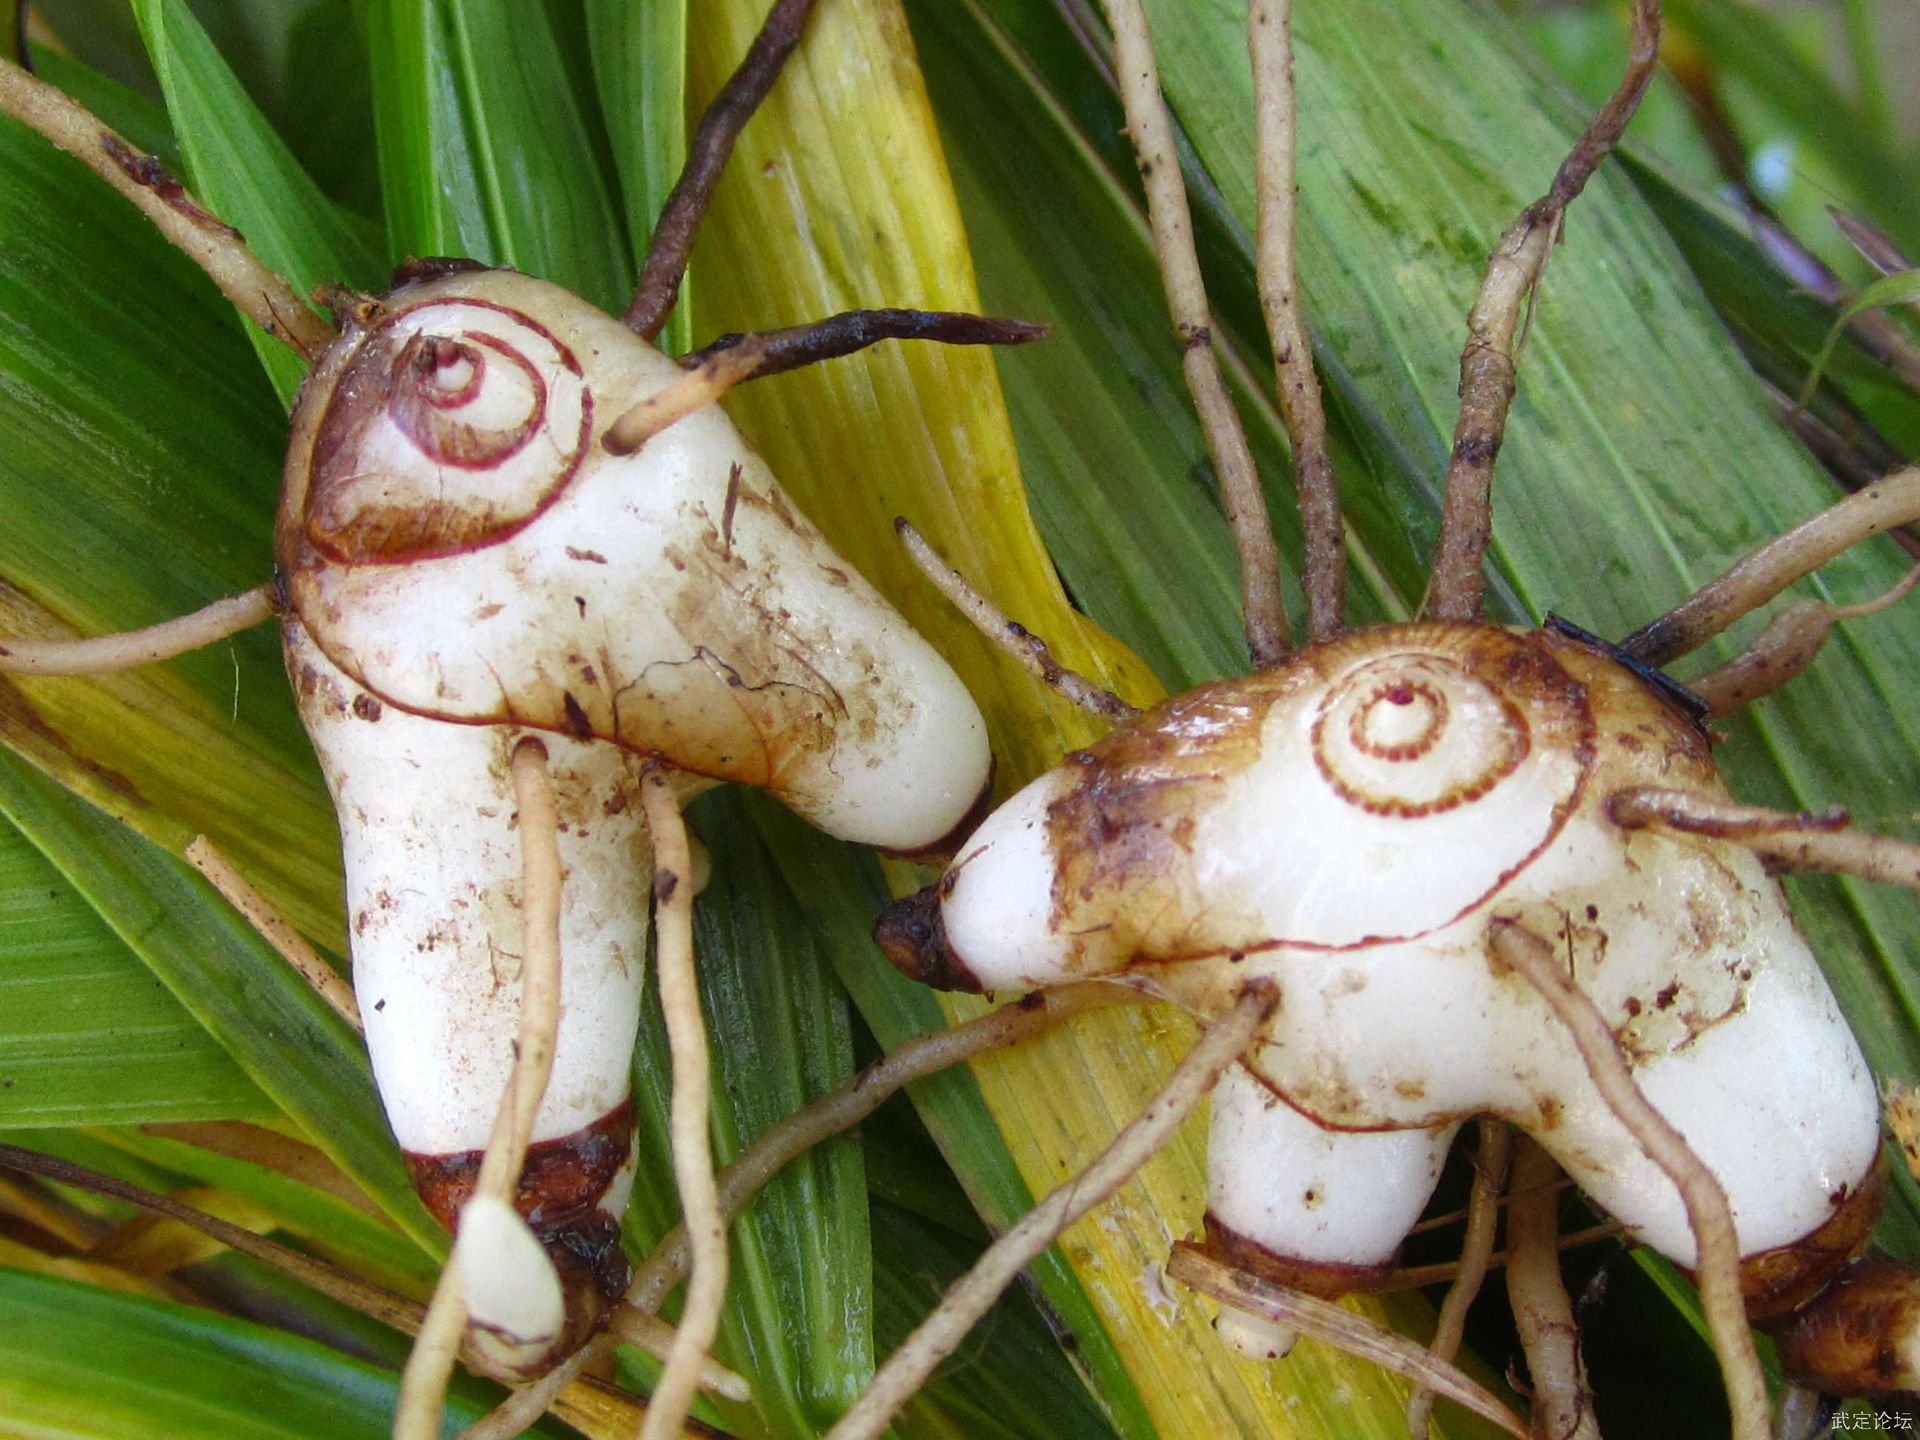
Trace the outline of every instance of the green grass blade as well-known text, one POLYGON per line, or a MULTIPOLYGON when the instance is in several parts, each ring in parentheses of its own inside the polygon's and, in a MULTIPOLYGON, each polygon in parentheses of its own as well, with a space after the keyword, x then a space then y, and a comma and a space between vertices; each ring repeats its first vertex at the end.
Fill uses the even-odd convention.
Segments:
POLYGON ((0 825, 0 1045, 0 1127, 123 1124, 272 1115, 275 1108, 47 860, 12 825, 0 825))
MULTIPOLYGON (((587 18, 599 106, 614 155, 622 203, 637 266, 651 240, 656 217, 684 165, 688 130, 686 61, 688 16, 686 0, 663 0, 637 7, 614 0, 588 0, 587 18)), ((682 285, 681 299, 660 337, 661 348, 678 355, 691 348, 691 276, 682 285)))
MULTIPOLYGON (((50 614, 84 634, 159 622, 267 579, 272 565, 270 539, 285 421, 232 312, 202 275, 98 179, 15 123, 0 124, 0 226, 10 239, 0 253, 0 384, 10 401, 0 409, 0 575, 5 630, 28 634, 50 614)), ((44 680, 0 685, 0 729, 9 744, 176 851, 196 832, 208 833, 309 934, 339 949, 337 840, 312 756, 293 711, 271 626, 175 661, 108 682, 44 680)))
MULTIPOLYGON (((1049 1369, 1034 1365, 1034 1356, 1059 1357, 1054 1338, 1018 1290, 1004 1294, 968 1343, 905 1408, 895 1427, 904 1440, 1110 1440, 1116 1433, 1091 1402, 1087 1392, 1063 1364, 1049 1369)), ((872 1207, 879 1276, 877 1325, 881 1342, 888 1351, 897 1346, 977 1257, 980 1248, 881 1200, 872 1207)))
POLYGON ((378 1104, 365 1054, 345 1023, 182 863, 63 791, 14 757, 0 755, 0 811, 21 830, 225 1048, 262 1091, 407 1231, 430 1248, 444 1246, 444 1236, 416 1200, 378 1104))
MULTIPOLYGON (((198 1440, 354 1440, 388 1435, 399 1378, 296 1337, 193 1309, 0 1268, 0 1397, 0 1421, 11 1434, 95 1440, 151 1440, 157 1436, 191 1436, 198 1440)), ((459 1385, 450 1399, 441 1433, 449 1440, 484 1412, 486 1401, 473 1385, 459 1385)))
MULTIPOLYGON (((189 186, 217 215, 244 232, 249 248, 304 296, 318 283, 377 288, 380 263, 314 183, 266 121, 181 0, 136 0, 136 12, 180 142, 189 186)), ((282 400, 288 404, 305 372, 304 363, 283 345, 248 326, 248 332, 282 400)))
POLYGON ((1744 0, 1671 0, 1667 7, 1672 25, 1709 56, 1725 100, 1736 110, 1758 110, 1772 122, 1757 141, 1792 135, 1790 163, 1797 176, 1823 172, 1824 184, 1794 184, 1799 195, 1773 196, 1787 205, 1793 219, 1818 217, 1826 205, 1836 203, 1867 213, 1908 251, 1920 251, 1920 225, 1910 200, 1916 169, 1911 151, 1889 144, 1887 133, 1869 123, 1859 108, 1825 71, 1791 42, 1780 16, 1744 0))
POLYGON ((368 1213, 350 1198, 309 1184, 271 1168, 223 1154, 168 1133, 130 1130, 97 1131, 99 1137, 125 1154, 232 1195, 274 1217, 277 1226, 334 1261, 347 1264, 355 1274, 422 1299, 429 1294, 437 1271, 429 1255, 388 1223, 368 1213))
POLYGON ((1796 405, 1805 407, 1826 373, 1836 347, 1850 322, 1859 316, 1873 310, 1911 304, 1920 298, 1920 268, 1884 276, 1869 285, 1843 307, 1835 318, 1815 355, 1802 388, 1796 398, 1796 405))
POLYGON ((587 133, 586 112, 566 81, 566 68, 545 9, 504 0, 368 0, 365 10, 372 58, 376 117, 392 257, 456 255, 514 267, 557 282, 606 309, 623 310, 633 281, 629 247, 587 133))

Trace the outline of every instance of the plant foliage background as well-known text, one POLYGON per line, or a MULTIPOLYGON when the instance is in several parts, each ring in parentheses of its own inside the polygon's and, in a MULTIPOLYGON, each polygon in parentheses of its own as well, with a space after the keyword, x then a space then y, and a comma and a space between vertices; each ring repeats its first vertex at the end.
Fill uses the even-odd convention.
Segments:
MULTIPOLYGON (((1230 550, 1168 335, 1095 15, 1083 0, 825 0, 798 57, 736 154, 670 339, 673 348, 868 304, 985 308, 1050 322, 1051 340, 1006 356, 897 347, 750 387, 728 405, 807 511, 958 665, 989 713, 1007 789, 1093 733, 995 656, 916 582, 890 531, 905 513, 1024 623, 1137 700, 1242 667, 1230 550)), ((266 631, 113 681, 0 682, 0 1127, 5 1137, 161 1188, 410 1294, 424 1294, 443 1243, 408 1191, 355 1040, 175 858, 207 832, 326 950, 344 954, 332 821, 266 631)), ((1857 289, 1869 277, 1821 208, 1832 202, 1913 252, 1915 158, 1889 107, 1880 13, 1864 0, 1837 7, 1854 78, 1840 85, 1823 17, 1674 0, 1676 72, 1573 216, 1535 312, 1497 495, 1497 605, 1513 621, 1555 612, 1619 636, 1836 491, 1778 419, 1832 313, 1780 273, 1723 196, 1730 132, 1764 198, 1857 289)), ((295 283, 382 288, 388 265, 409 255, 464 254, 537 272, 619 308, 687 131, 758 25, 759 0, 59 0, 30 15, 39 69, 166 161, 295 283)), ((1545 180, 1617 69, 1624 19, 1611 5, 1512 11, 1485 0, 1300 0, 1302 270, 1351 522, 1357 620, 1411 614, 1434 528, 1465 313, 1493 238, 1545 180)), ((0 631, 88 633, 153 622, 265 578, 285 417, 300 371, 79 166, 9 121, 0 138, 0 631)), ((969 1075, 944 1076, 779 1179, 741 1228, 723 1358, 753 1379, 757 1403, 708 1416, 735 1435, 815 1435, 995 1227, 1094 1154, 1176 1058, 1191 1029, 1179 1016, 1110 1015, 969 1075)), ((384 1431, 404 1341, 252 1265, 122 1207, 0 1176, 0 1430, 59 1435, 360 1435, 384 1431)), ((1167 1244, 1198 1228, 1201 1136, 1194 1128, 1110 1209, 1074 1231, 899 1423, 901 1436, 1400 1435, 1401 1387, 1310 1343, 1278 1367, 1228 1360, 1200 1303, 1159 1281, 1167 1244)), ((725 1151, 944 1011, 880 963, 865 934, 893 876, 756 799, 722 794, 695 812, 718 876, 700 903, 700 955, 723 1079, 714 1124, 725 1151)), ((1864 824, 1912 832, 1920 624, 1900 612, 1844 630, 1808 677, 1725 728, 1738 793, 1776 806, 1850 805, 1864 824)), ((1250 106, 1240 16, 1223 0, 1152 5, 1166 85, 1186 132, 1222 333, 1286 546, 1298 547, 1250 279, 1250 106)), ((1799 912, 1880 1072, 1911 1080, 1920 1069, 1910 897, 1804 880, 1799 912)), ((1655 1365, 1679 1388, 1658 1417, 1602 1409, 1612 1434, 1712 1433, 1716 1386, 1671 1274, 1618 1262, 1595 1329, 1643 1339, 1612 1366, 1631 1384, 1655 1365)), ((1843 471, 1889 464, 1920 438, 1920 406, 1879 357, 1843 341, 1814 406, 1843 471)), ((1811 587, 1845 601, 1879 592, 1906 563, 1890 540, 1834 564, 1811 587)), ((642 1249, 675 1218, 669 1179, 644 1172, 628 1231, 642 1249)), ((636 1055, 637 1090, 656 1126, 665 1103, 657 1029, 636 1055)), ((1901 1178, 1882 1238, 1920 1255, 1913 1186, 1901 1178)), ((449 1431, 488 1403, 477 1382, 456 1393, 449 1431)), ((1417 1330, 1417 1296, 1385 1311, 1417 1330)), ((1440 1434, 1475 1431, 1442 1406, 1440 1434)))

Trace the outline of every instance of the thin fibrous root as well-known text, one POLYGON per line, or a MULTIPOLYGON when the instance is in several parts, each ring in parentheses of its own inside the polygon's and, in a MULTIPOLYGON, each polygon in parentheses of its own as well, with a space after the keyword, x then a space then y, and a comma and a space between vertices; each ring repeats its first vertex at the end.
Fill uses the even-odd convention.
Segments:
POLYGON ((143 153, 62 92, 11 63, 0 61, 0 112, 16 118, 83 163, 138 207, 170 242, 189 256, 245 316, 307 360, 315 360, 338 336, 334 328, 296 294, 286 281, 248 251, 240 234, 199 203, 151 156, 143 153))
POLYGON ((840 358, 886 340, 925 340, 954 345, 1019 345, 1044 337, 1047 327, 1022 321, 955 312, 880 309, 844 312, 813 323, 777 330, 724 336, 680 360, 689 373, 620 415, 603 435, 602 444, 613 455, 631 454, 655 435, 743 383, 829 359, 840 358))
MULTIPOLYGON (((1450 1262, 1397 1268, 1380 1284, 1370 1287, 1371 1293, 1387 1293, 1421 1288, 1440 1283, 1452 1283, 1460 1274, 1461 1262, 1450 1262)), ((1606 1220, 1560 1237, 1559 1247, 1564 1252, 1604 1241, 1620 1239, 1624 1229, 1617 1221, 1606 1220)), ((1512 1259, 1508 1251, 1500 1249, 1487 1258, 1488 1270, 1504 1268, 1512 1259)), ((1550 1187, 1556 1191, 1571 1187, 1563 1178, 1550 1187)))
POLYGON ((1255 176, 1257 213, 1256 276, 1274 357, 1277 397, 1295 465, 1297 493, 1305 543, 1302 576, 1311 642, 1335 639, 1343 630, 1345 579, 1344 525, 1328 442, 1324 404, 1314 367, 1311 342, 1302 313, 1296 251, 1296 190, 1297 122, 1291 30, 1292 0, 1254 0, 1249 7, 1249 51, 1252 62, 1256 136, 1255 176))
POLYGON ((1243 612, 1250 655, 1256 668, 1267 668, 1285 657, 1291 642, 1281 597, 1279 556, 1254 461, 1213 352, 1211 316, 1194 243, 1186 190, 1144 14, 1138 0, 1102 0, 1113 32, 1118 85, 1145 190, 1154 251, 1161 272, 1172 322, 1183 346, 1182 366, 1220 483, 1222 501, 1239 558, 1243 612))
POLYGON ((1177 1244, 1167 1267, 1167 1276, 1226 1305, 1259 1315, 1408 1378, 1478 1413, 1505 1432, 1525 1439, 1527 1432, 1504 1405, 1452 1365, 1436 1360, 1425 1348, 1331 1302, 1281 1287, 1259 1276, 1225 1265, 1192 1245, 1177 1244))
POLYGON ((271 585, 264 585, 212 603, 188 615, 145 628, 84 639, 52 641, 12 638, 0 639, 0 672, 61 676, 98 674, 121 670, 169 659, 228 637, 271 618, 277 609, 271 585))
MULTIPOLYGON (((1468 1221, 1471 1207, 1463 1207, 1424 1218, 1412 1227, 1408 1235, 1424 1234, 1458 1223, 1468 1221)), ((1495 1197, 1493 1204, 1501 1208, 1508 1202, 1509 1194, 1504 1193, 1495 1197)), ((1564 1177, 1555 1183, 1562 1189, 1571 1189, 1574 1182, 1564 1177)))
MULTIPOLYGON (((717 1190, 724 1215, 733 1216, 784 1166, 819 1143, 852 1128, 909 1083, 985 1053, 1019 1044, 1070 1017, 1113 1004, 1139 1003, 1146 997, 1106 982, 1087 982, 1033 993, 964 1024, 909 1040, 831 1093, 813 1101, 764 1132, 718 1175, 717 1190)), ((652 1314, 687 1272, 689 1257, 684 1230, 677 1229, 665 1236, 635 1272, 622 1309, 614 1316, 613 1329, 625 1339, 632 1314, 652 1314)))
POLYGON ((709 1137, 709 1055, 696 978, 693 948, 691 862, 686 827, 667 772, 650 765, 642 782, 646 820, 653 848, 659 993, 670 1047, 672 1078, 669 1125, 673 1167, 692 1255, 691 1277, 679 1328, 661 1376, 650 1397, 641 1440, 666 1440, 679 1435, 719 1325, 729 1265, 725 1221, 718 1198, 709 1137))
POLYGON ((971 1270, 950 1287, 936 1308, 881 1367, 867 1391, 828 1433, 827 1440, 873 1440, 1020 1273, 1069 1227, 1110 1196, 1167 1142, 1179 1125, 1248 1046, 1279 1005, 1278 989, 1266 980, 1248 983, 1231 1010, 1207 1025, 1191 1051, 1133 1121, 1081 1173, 1058 1188, 989 1246, 971 1270))
POLYGON ((1618 792, 1608 799, 1608 814, 1615 823, 1627 828, 1657 828, 1729 840, 1755 852, 1778 870, 1836 873, 1920 890, 1920 845, 1852 829, 1847 812, 1837 809, 1816 813, 1778 811, 1680 790, 1648 788, 1618 792))
POLYGON ((185 849, 185 857, 337 1014, 358 1033, 365 1029, 351 985, 334 970, 255 887, 248 882, 205 835, 196 837, 185 849))
POLYGON ((1768 602, 1792 584, 1874 534, 1920 520, 1920 465, 1890 474, 1806 520, 1749 555, 1679 605, 1621 641, 1618 647, 1635 659, 1651 665, 1664 665, 1704 644, 1746 614, 1768 602))
POLYGON ((743 60, 704 113, 692 137, 682 172, 662 207, 624 323, 646 339, 653 340, 664 326, 677 300, 691 251, 715 188, 742 130, 768 94, 798 42, 813 8, 813 0, 777 0, 743 60))
POLYGON ((1485 584, 1482 567, 1491 538, 1491 483, 1515 387, 1515 347, 1522 316, 1542 274, 1566 210, 1611 150, 1636 110, 1658 60, 1661 15, 1658 0, 1636 0, 1628 63, 1619 87, 1562 162, 1546 194, 1531 204, 1502 236, 1488 263, 1479 295, 1468 319, 1469 335, 1460 366, 1461 405, 1446 478, 1441 528, 1424 609, 1431 618, 1474 621, 1482 616, 1485 584))
POLYGON ((1601 1440, 1590 1387, 1584 1365, 1576 1317, 1560 1273, 1557 1188, 1549 1183, 1560 1171, 1550 1156, 1529 1138, 1521 1140, 1514 1168, 1515 1183, 1528 1189, 1508 1206, 1510 1245, 1507 1278, 1509 1296, 1533 1388, 1534 1433, 1562 1440, 1601 1440))
MULTIPOLYGON (((476 1177, 472 1200, 492 1200, 510 1208, 551 1073, 560 1016, 561 961, 559 939, 562 869, 558 845, 558 818, 545 746, 531 736, 517 742, 510 757, 523 864, 521 1006, 513 1062, 476 1177)), ((450 1257, 441 1273, 424 1322, 403 1371, 393 1433, 396 1440, 429 1440, 438 1434, 445 1390, 466 1324, 466 1305, 457 1258, 450 1257)))
MULTIPOLYGON (((1513 1133, 1504 1122, 1488 1117, 1478 1123, 1478 1143, 1466 1223, 1457 1273, 1444 1299, 1427 1352, 1436 1363, 1451 1366, 1463 1337, 1467 1314, 1487 1275, 1494 1250, 1500 1206, 1512 1149, 1513 1133)), ((1411 1440, 1426 1440, 1436 1392, 1418 1384, 1409 1398, 1406 1423, 1411 1440)))
POLYGON ((1587 996, 1573 984, 1551 944, 1512 921, 1496 918, 1490 926, 1489 945, 1494 955, 1528 981, 1570 1033, 1600 1099, 1675 1186, 1683 1200, 1696 1246, 1696 1284, 1733 1416, 1733 1440, 1770 1440, 1767 1391, 1747 1321, 1741 1291, 1738 1238, 1724 1189, 1679 1132, 1648 1101, 1634 1080, 1629 1064, 1604 1016, 1587 996))
MULTIPOLYGON (((0 1144, 0 1167, 30 1174, 132 1204, 185 1225, 374 1320, 405 1333, 418 1333, 426 1312, 420 1304, 202 1210, 112 1176, 58 1158, 0 1144)), ((590 1415, 626 1422, 626 1417, 637 1419, 640 1408, 633 1398, 602 1382, 587 1380, 583 1390, 559 1405, 563 1417, 590 1415)), ((482 1357, 470 1354, 467 1361, 483 1374, 488 1370, 482 1357)))
POLYGON ((1042 683, 1085 710, 1117 723, 1139 714, 1136 708, 1057 660, 1043 639, 1010 618, 972 585, 959 570, 947 564, 915 526, 903 518, 895 518, 895 528, 920 572, 955 606, 983 637, 1007 654, 1042 683))

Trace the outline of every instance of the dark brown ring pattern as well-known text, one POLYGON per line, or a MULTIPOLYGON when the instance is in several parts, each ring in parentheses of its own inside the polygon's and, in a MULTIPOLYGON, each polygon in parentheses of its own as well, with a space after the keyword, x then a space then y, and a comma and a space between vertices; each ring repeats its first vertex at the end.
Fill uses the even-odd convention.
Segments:
MULTIPOLYGON (((1511 743, 1506 756, 1471 781, 1451 787, 1429 800, 1410 800, 1366 792, 1338 773, 1328 757, 1327 722, 1352 690, 1346 688, 1329 693, 1316 716, 1310 738, 1314 764, 1329 787, 1346 802, 1370 814, 1395 818, 1414 819, 1449 811, 1482 798, 1521 766, 1532 749, 1531 729, 1526 716, 1513 700, 1470 676, 1463 676, 1466 682, 1486 690, 1503 710, 1503 731, 1511 743)), ((1421 659, 1459 669, 1457 663, 1444 655, 1414 654, 1396 659, 1421 659)), ((1387 688, 1407 685, 1407 680, 1387 681, 1387 688)))
POLYGON ((1450 706, 1444 694, 1430 684, 1400 680, 1385 682, 1357 706, 1349 721, 1349 738, 1355 749, 1373 758, 1391 763, 1399 763, 1418 759, 1429 753, 1444 732, 1450 716, 1450 706), (1364 735, 1364 726, 1378 704, 1387 703, 1400 707, 1410 705, 1418 699, 1428 702, 1427 725, 1415 740, 1394 745, 1381 745, 1364 735))

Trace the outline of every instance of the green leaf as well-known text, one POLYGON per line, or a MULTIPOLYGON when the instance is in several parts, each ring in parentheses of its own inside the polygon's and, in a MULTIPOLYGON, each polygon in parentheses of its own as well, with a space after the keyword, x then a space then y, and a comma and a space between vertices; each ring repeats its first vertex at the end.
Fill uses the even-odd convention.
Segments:
MULTIPOLYGON (((967 1344, 908 1405, 898 1427, 919 1437, 951 1436, 956 1440, 1107 1440, 1115 1434, 1066 1365, 1037 1366, 1035 1356, 1057 1360, 1059 1353, 1039 1315, 1017 1288, 1002 1297, 967 1344)), ((877 1320, 881 1341, 889 1352, 900 1344, 950 1285, 977 1259, 980 1249, 883 1201, 872 1206, 876 1256, 880 1277, 877 1320)))
POLYGON ((394 1289, 421 1297, 429 1293, 437 1270, 429 1253, 347 1197, 309 1184, 278 1171, 192 1143, 193 1127, 181 1132, 103 1131, 100 1138, 128 1155, 234 1195, 274 1216, 280 1227, 329 1257, 350 1264, 355 1273, 394 1289))
MULTIPOLYGON (((286 422, 232 311, 201 273, 97 178, 15 122, 0 122, 0 228, 9 238, 0 253, 0 488, 0 608, 8 634, 65 626, 88 635, 159 622, 266 580, 272 572, 271 533, 286 422)), ((7 744, 170 849, 204 832, 310 936, 341 950, 336 829, 286 685, 276 635, 264 627, 161 666, 112 678, 0 682, 0 730, 7 744)))
POLYGON ((12 825, 0 825, 0 972, 0 1126, 130 1124, 272 1114, 273 1106, 49 862, 12 825))
POLYGON ((586 112, 566 82, 565 65, 544 8, 498 0, 365 0, 391 257, 460 256, 516 268, 552 280, 608 310, 623 310, 633 282, 628 245, 586 130, 586 112))
POLYGON ((1869 285, 1842 309, 1833 321, 1816 354, 1800 393, 1796 398, 1796 406, 1805 407, 1821 380, 1838 342, 1850 322, 1859 316, 1873 310, 1908 304, 1920 299, 1920 268, 1884 276, 1869 285))
MULTIPOLYGON (((1819 221, 1826 206, 1836 202, 1870 216, 1907 250, 1920 250, 1920 228, 1910 200, 1915 168, 1912 153, 1888 144, 1886 132, 1871 124, 1826 70, 1795 45, 1781 16, 1746 0, 1669 0, 1667 8, 1673 27, 1689 36, 1727 81, 1727 100, 1740 118, 1758 121, 1746 143, 1756 151, 1773 141, 1785 145, 1794 194, 1772 193, 1769 198, 1785 206, 1792 220, 1819 221)), ((1812 222, 1798 228, 1815 233, 1812 222)))
MULTIPOLYGON (((378 288, 379 265, 375 257, 301 168, 283 141, 274 133, 181 0, 136 0, 136 13, 181 144, 189 187, 218 215, 245 233, 249 247, 268 267, 287 277, 300 295, 323 283, 378 288)), ((301 360, 283 345, 249 326, 247 331, 284 402, 289 404, 306 370, 301 360)))
MULTIPOLYGON (((319 1435, 337 1440, 388 1435, 397 1391, 397 1376, 347 1358, 310 1341, 197 1310, 0 1268, 0 1387, 0 1412, 12 1433, 94 1440, 148 1440, 155 1436, 193 1436, 200 1440, 293 1440, 319 1435)), ((451 1395, 441 1433, 449 1440, 487 1408, 470 1385, 451 1395)))
MULTIPOLYGON (((684 164, 687 144, 686 41, 688 20, 686 0, 661 0, 638 7, 616 0, 587 0, 587 19, 593 67, 601 113, 612 146, 628 232, 632 237, 636 270, 651 240, 655 221, 684 164)), ((691 348, 691 281, 682 284, 682 297, 660 338, 661 348, 676 355, 691 348)))
POLYGON ((444 1248, 445 1237, 415 1197, 380 1110, 366 1058, 353 1033, 283 961, 182 863, 66 793, 11 755, 0 755, 0 813, 17 826, 225 1048, 252 1080, 409 1233, 430 1249, 444 1248))

